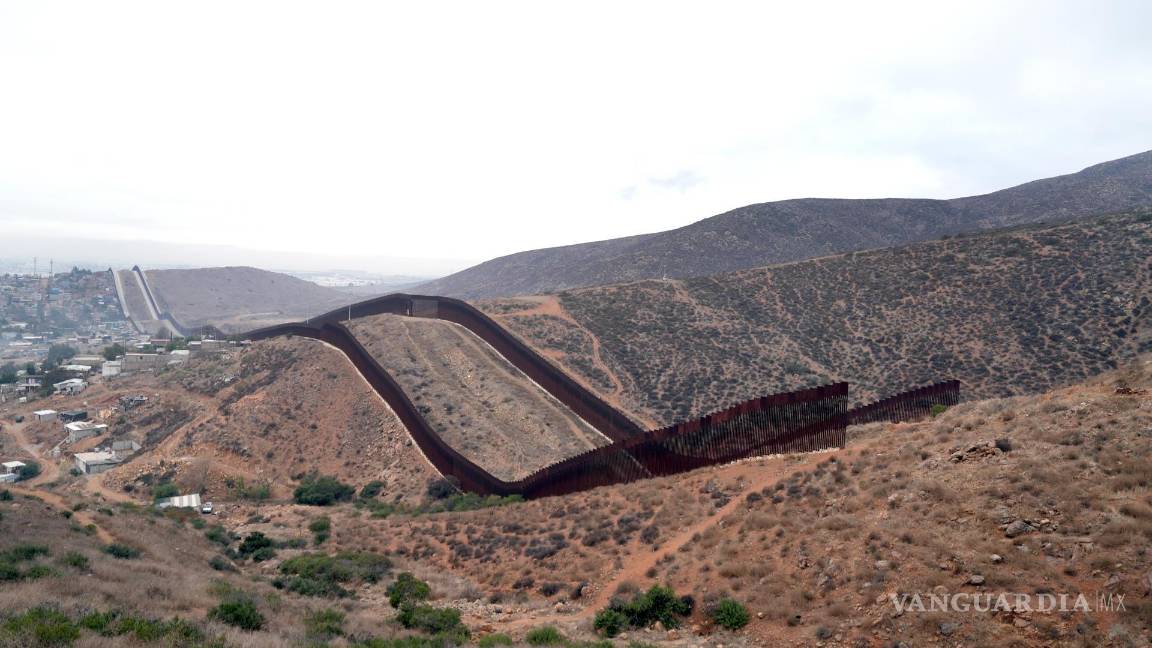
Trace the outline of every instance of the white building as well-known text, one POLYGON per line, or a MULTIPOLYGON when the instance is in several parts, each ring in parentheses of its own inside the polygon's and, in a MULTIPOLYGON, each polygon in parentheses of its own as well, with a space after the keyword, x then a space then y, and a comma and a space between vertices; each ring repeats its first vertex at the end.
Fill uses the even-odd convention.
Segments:
POLYGON ((57 416, 57 411, 49 409, 32 412, 38 423, 39 422, 45 422, 55 420, 57 416))
POLYGON ((11 483, 17 481, 20 476, 20 471, 26 464, 19 461, 11 461, 0 464, 0 483, 11 483))
POLYGON ((107 361, 102 366, 102 376, 106 378, 120 375, 122 368, 122 363, 119 361, 107 361))
POLYGON ((83 452, 74 454, 74 461, 76 468, 85 474, 98 474, 110 469, 121 463, 122 459, 112 452, 83 452))
POLYGON ((77 377, 53 384, 54 391, 58 394, 74 395, 83 391, 89 384, 85 381, 77 377))
POLYGON ((86 438, 97 436, 104 433, 108 429, 108 425, 104 424, 96 424, 88 421, 68 423, 64 427, 68 432, 67 443, 74 443, 86 438))
POLYGON ((93 367, 91 365, 77 364, 69 364, 59 367, 64 371, 81 375, 86 375, 92 372, 93 367))

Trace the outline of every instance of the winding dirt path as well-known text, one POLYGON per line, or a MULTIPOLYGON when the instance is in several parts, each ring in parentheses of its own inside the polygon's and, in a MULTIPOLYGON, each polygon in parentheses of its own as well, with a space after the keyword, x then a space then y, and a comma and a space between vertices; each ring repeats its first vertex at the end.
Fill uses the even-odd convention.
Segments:
POLYGON ((831 457, 844 461, 850 455, 850 451, 838 450, 770 459, 764 466, 746 465, 746 472, 752 472, 752 477, 738 494, 733 495, 730 501, 712 515, 703 517, 694 524, 684 528, 661 544, 659 549, 643 554, 628 557, 625 567, 600 586, 591 598, 586 599, 580 611, 573 614, 550 614, 543 616, 531 616, 509 622, 505 627, 520 628, 553 622, 557 623, 587 620, 594 616, 596 612, 607 606, 619 586, 626 582, 644 582, 647 578, 646 573, 667 556, 677 554, 682 548, 691 543, 696 536, 726 522, 728 517, 746 503, 745 499, 748 494, 771 486, 801 471, 812 469, 817 464, 831 457))
POLYGON ((106 544, 114 542, 116 538, 98 524, 92 514, 87 511, 73 511, 63 496, 45 489, 45 485, 55 482, 61 474, 58 461, 44 458, 39 451, 38 444, 31 443, 24 431, 29 422, 20 423, 5 424, 4 431, 10 434, 21 448, 41 465, 41 473, 35 478, 21 482, 17 485, 9 485, 5 487, 14 493, 29 496, 39 499, 63 512, 71 512, 71 519, 82 525, 91 525, 95 528, 96 536, 106 544))
MULTIPOLYGON (((621 398, 625 392, 624 383, 617 374, 603 359, 599 338, 578 321, 568 312, 554 294, 522 299, 536 304, 529 308, 509 313, 486 313, 523 342, 545 357, 562 366, 566 373, 617 409, 625 411, 621 398), (565 363, 566 353, 552 349, 537 346, 516 332, 516 328, 507 321, 512 318, 533 315, 552 317, 563 321, 575 327, 586 335, 592 347, 592 351, 589 358, 591 364, 604 374, 612 384, 612 390, 608 392, 598 388, 585 378, 579 371, 565 363)), ((651 426, 656 424, 643 415, 627 410, 635 418, 639 418, 647 425, 651 426)))

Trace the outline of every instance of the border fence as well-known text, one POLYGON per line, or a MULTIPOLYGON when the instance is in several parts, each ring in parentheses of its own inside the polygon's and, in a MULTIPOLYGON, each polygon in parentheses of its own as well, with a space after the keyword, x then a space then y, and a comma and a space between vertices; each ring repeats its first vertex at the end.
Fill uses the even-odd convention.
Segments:
POLYGON ((951 380, 914 389, 855 408, 850 413, 850 424, 855 425, 884 421, 896 422, 913 420, 930 416, 935 406, 948 407, 956 405, 960 398, 960 381, 951 380))
POLYGON ((542 357, 491 318, 464 301, 446 297, 393 294, 342 307, 300 323, 278 325, 251 331, 239 337, 255 340, 297 335, 323 341, 341 350, 401 420, 425 458, 444 476, 451 479, 463 490, 484 495, 520 495, 529 499, 577 492, 601 486, 625 483, 760 456, 837 448, 845 445, 847 426, 878 421, 906 421, 930 415, 934 405, 954 406, 959 400, 959 382, 953 380, 915 389, 848 411, 848 383, 843 382, 752 399, 720 411, 651 431, 644 431, 638 424, 542 357), (440 319, 461 325, 489 344, 510 363, 611 440, 609 444, 557 462, 516 481, 500 480, 453 448, 440 437, 396 381, 341 322, 379 314, 389 314, 440 319))

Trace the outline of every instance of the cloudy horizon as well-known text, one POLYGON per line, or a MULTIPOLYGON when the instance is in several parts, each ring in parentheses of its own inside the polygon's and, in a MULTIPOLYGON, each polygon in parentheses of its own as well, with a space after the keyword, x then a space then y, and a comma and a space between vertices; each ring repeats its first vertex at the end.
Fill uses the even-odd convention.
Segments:
POLYGON ((756 4, 603 3, 462 3, 385 6, 378 3, 303 4, 278 2, 172 4, 168 3, 0 3, 0 235, 10 240, 93 239, 218 246, 356 260, 383 272, 437 274, 512 252, 671 229, 747 204, 791 198, 954 197, 988 192, 1152 149, 1152 5, 1138 2, 1074 3, 908 3, 772 8, 756 4))

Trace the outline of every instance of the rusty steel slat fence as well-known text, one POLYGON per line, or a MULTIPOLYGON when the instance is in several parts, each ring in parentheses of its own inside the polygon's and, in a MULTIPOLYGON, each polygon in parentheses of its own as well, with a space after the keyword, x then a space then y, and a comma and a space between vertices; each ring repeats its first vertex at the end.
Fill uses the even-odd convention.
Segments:
POLYGON ((528 499, 572 493, 601 486, 621 484, 759 456, 795 452, 809 452, 845 446, 847 425, 884 420, 905 420, 928 415, 934 405, 954 405, 959 399, 959 381, 948 381, 910 391, 848 411, 848 384, 843 382, 753 399, 701 417, 647 432, 544 360, 488 317, 461 301, 419 296, 391 295, 327 313, 304 324, 286 324, 252 331, 244 337, 254 340, 295 335, 321 340, 341 350, 400 419, 425 457, 440 473, 453 479, 463 490, 486 495, 520 495, 528 499), (441 318, 464 326, 489 343, 539 385, 614 440, 606 445, 549 465, 516 482, 500 480, 444 442, 396 382, 340 321, 384 313, 441 318))
POLYGON ((850 424, 855 425, 884 421, 896 422, 916 420, 930 416, 935 406, 950 407, 956 405, 960 399, 960 381, 950 380, 914 389, 879 400, 853 409, 850 414, 850 424))

